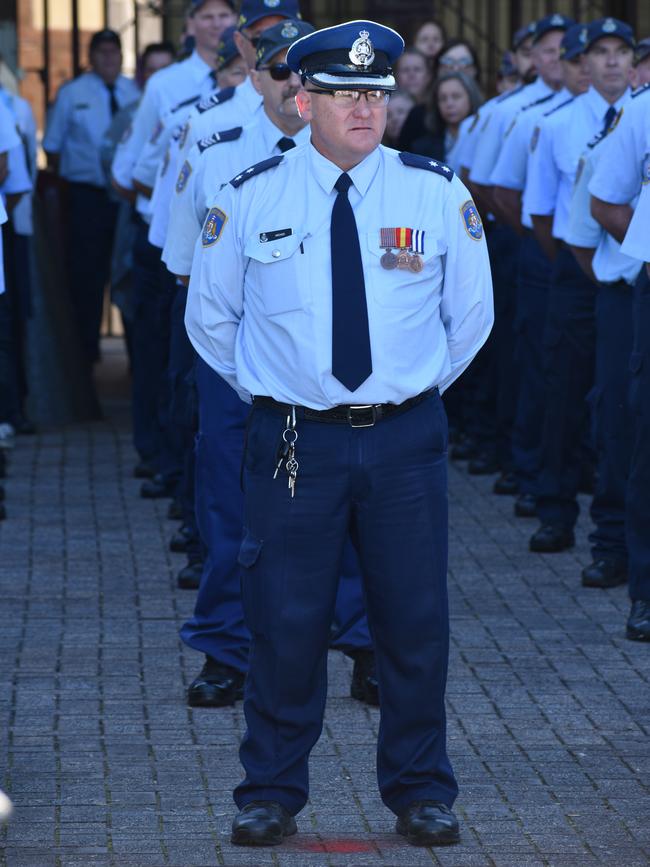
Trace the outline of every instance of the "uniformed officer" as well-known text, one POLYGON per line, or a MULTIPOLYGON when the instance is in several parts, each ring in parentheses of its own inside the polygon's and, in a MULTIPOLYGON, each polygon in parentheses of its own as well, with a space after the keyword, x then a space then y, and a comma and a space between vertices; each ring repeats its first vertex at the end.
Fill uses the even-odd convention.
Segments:
MULTIPOLYGON (((635 288, 634 311, 634 334, 630 362, 630 395, 633 424, 633 445, 627 484, 625 521, 628 558, 629 592, 632 604, 627 623, 626 637, 631 640, 650 641, 650 552, 648 528, 650 521, 647 492, 650 481, 650 430, 648 422, 648 372, 650 368, 650 281, 647 271, 642 270, 635 288)), ((622 241, 621 253, 648 263, 647 223, 643 222, 648 213, 648 182, 650 178, 650 113, 648 109, 650 85, 646 85, 635 93, 627 106, 615 131, 602 144, 603 155, 589 185, 592 196, 592 213, 605 229, 617 240, 622 241), (640 193, 640 198, 633 218, 630 204, 640 193)))
POLYGON ((604 17, 588 25, 584 60, 591 79, 590 89, 545 117, 534 134, 523 207, 531 214, 537 239, 554 263, 544 332, 543 359, 546 395, 541 442, 541 466, 538 485, 537 512, 541 524, 528 543, 532 551, 552 553, 574 546, 574 528, 578 513, 577 497, 584 461, 584 442, 588 425, 587 395, 593 387, 595 335, 593 282, 583 273, 566 243, 570 200, 580 157, 591 139, 611 126, 618 112, 630 95, 629 81, 633 55, 634 38, 630 26, 616 19, 604 17))
POLYGON ((296 98, 300 112, 311 124, 311 143, 267 160, 238 175, 218 194, 205 221, 192 272, 185 324, 197 351, 245 400, 256 399, 248 425, 244 467, 245 533, 240 552, 244 609, 252 637, 245 701, 247 731, 240 754, 247 776, 234 795, 241 812, 232 825, 235 844, 270 845, 297 831, 294 818, 307 802, 307 758, 320 733, 326 693, 328 640, 344 543, 351 530, 360 551, 377 662, 382 713, 378 751, 379 785, 383 800, 398 816, 397 830, 416 846, 457 842, 459 825, 451 810, 458 788, 446 753, 444 698, 448 645, 447 595, 446 421, 440 395, 468 366, 490 331, 493 317, 489 265, 479 214, 461 182, 439 161, 381 148, 389 90, 396 88, 391 66, 405 45, 397 33, 371 21, 354 21, 309 35, 293 44, 286 60, 305 86, 296 98))

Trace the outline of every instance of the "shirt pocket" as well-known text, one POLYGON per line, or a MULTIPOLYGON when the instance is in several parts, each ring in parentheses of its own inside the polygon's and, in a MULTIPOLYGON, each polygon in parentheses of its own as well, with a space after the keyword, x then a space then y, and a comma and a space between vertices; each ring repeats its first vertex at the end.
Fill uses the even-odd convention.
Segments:
POLYGON ((303 234, 293 234, 273 240, 262 240, 263 231, 250 236, 245 245, 244 253, 249 259, 246 278, 248 287, 259 297, 263 310, 267 315, 272 316, 304 309, 310 304, 310 282, 305 252, 304 242, 307 236, 303 234))
MULTIPOLYGON (((424 230, 424 253, 418 253, 422 265, 421 270, 404 270, 399 268, 385 269, 382 264, 382 258, 388 251, 380 246, 380 233, 378 229, 366 235, 366 249, 367 265, 365 272, 370 278, 373 298, 381 307, 417 310, 438 297, 444 275, 443 256, 446 251, 446 243, 431 230, 424 230)), ((394 248, 392 253, 397 256, 401 251, 394 248)))

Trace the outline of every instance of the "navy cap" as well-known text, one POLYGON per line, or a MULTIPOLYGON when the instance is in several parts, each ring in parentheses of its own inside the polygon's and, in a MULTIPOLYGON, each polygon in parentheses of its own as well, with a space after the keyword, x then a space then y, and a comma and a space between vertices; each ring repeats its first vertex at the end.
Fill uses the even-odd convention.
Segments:
POLYGON ((298 0, 243 0, 238 21, 238 26, 240 30, 251 26, 259 20, 266 17, 273 16, 280 16, 290 19, 301 19, 301 14, 299 9, 298 0))
POLYGON ((280 51, 286 49, 298 39, 313 33, 315 29, 311 24, 297 19, 293 20, 290 19, 279 23, 267 29, 261 34, 257 46, 256 69, 263 65, 280 51))
POLYGON ((638 64, 647 58, 650 54, 650 36, 639 41, 636 46, 635 51, 635 57, 634 59, 635 65, 638 64))
POLYGON ((501 59, 497 72, 497 75, 502 78, 518 75, 518 71, 514 63, 512 56, 510 52, 504 52, 501 59))
POLYGON ((93 34, 90 41, 89 50, 92 51, 100 46, 100 45, 109 43, 117 46, 121 51, 121 40, 119 36, 115 31, 108 29, 104 29, 93 34))
POLYGON ((560 56, 562 60, 569 61, 581 55, 586 49, 588 29, 586 25, 580 24, 575 24, 565 32, 562 39, 560 49, 560 56))
POLYGON ((533 43, 537 42, 548 33, 555 30, 567 31, 572 26, 576 23, 573 19, 559 13, 554 13, 538 20, 535 26, 533 37, 533 43))
MULTIPOLYGON (((187 10, 187 14, 191 16, 195 14, 208 0, 191 0, 191 1, 187 10)), ((224 0, 230 8, 234 11, 236 4, 235 0, 224 0)))
POLYGON ((323 89, 378 89, 392 91, 397 87, 391 66, 404 51, 404 40, 395 30, 375 22, 364 20, 355 20, 317 31, 300 39, 290 47, 287 57, 288 65, 305 79, 323 89))
POLYGON ((217 50, 217 71, 221 71, 233 60, 240 55, 234 40, 234 34, 237 30, 236 26, 232 26, 223 31, 217 50))
POLYGON ((587 51, 598 41, 603 38, 610 37, 618 38, 633 48, 635 47, 634 33, 632 27, 626 23, 615 18, 609 17, 594 20, 589 24, 587 30, 587 51))
POLYGON ((535 30, 536 22, 532 21, 527 25, 517 30, 514 35, 512 41, 512 50, 517 51, 525 41, 533 36, 535 30))

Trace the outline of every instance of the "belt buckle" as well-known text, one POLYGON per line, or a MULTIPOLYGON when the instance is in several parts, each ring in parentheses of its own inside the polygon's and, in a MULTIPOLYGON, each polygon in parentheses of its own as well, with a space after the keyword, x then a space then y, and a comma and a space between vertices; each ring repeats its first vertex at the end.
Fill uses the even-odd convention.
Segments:
POLYGON ((376 405, 360 405, 356 406, 348 406, 347 419, 352 428, 367 428, 375 426, 377 419, 377 414, 376 405), (366 412, 366 413, 370 412, 371 421, 363 423, 355 423, 355 418, 353 413, 357 411, 366 412))

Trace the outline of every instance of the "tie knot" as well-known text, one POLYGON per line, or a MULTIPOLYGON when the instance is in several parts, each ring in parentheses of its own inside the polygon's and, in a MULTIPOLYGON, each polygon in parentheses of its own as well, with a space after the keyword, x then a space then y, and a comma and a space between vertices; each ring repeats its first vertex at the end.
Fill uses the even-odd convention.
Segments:
POLYGON ((347 193, 349 189, 352 184, 352 180, 347 173, 342 173, 338 179, 335 185, 335 189, 340 193, 347 193))
POLYGON ((293 139, 289 137, 283 136, 277 143, 278 149, 283 153, 287 152, 287 151, 296 147, 296 143, 293 139))

